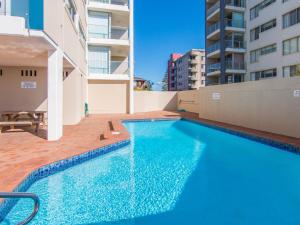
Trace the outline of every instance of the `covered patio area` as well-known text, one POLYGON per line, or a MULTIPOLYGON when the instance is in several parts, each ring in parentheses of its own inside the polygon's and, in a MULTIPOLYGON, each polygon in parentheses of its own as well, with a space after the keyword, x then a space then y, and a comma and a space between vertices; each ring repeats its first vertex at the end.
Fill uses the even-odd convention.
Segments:
MULTIPOLYGON (((16 126, 3 125, 2 134, 0 134, 0 140, 4 134, 11 133, 14 135, 19 132, 28 132, 37 136, 51 141, 56 140, 62 137, 63 133, 64 116, 68 117, 63 114, 69 112, 69 101, 64 104, 64 98, 70 98, 73 93, 68 93, 71 88, 68 81, 75 71, 77 73, 76 68, 70 59, 42 32, 34 32, 28 36, 0 36, 0 121, 5 122, 10 121, 11 125, 15 121, 23 121, 23 126, 19 126, 21 122, 16 122, 16 126), (30 121, 32 121, 32 125, 37 125, 37 116, 42 114, 43 120, 39 127, 30 126, 30 121)), ((82 112, 78 112, 79 115, 76 122, 80 122, 82 112)))

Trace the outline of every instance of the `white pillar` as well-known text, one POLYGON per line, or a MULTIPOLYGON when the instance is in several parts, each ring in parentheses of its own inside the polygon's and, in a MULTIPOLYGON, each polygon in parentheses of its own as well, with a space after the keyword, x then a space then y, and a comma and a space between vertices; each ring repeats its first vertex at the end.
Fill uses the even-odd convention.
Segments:
POLYGON ((63 133, 63 55, 60 50, 56 50, 48 53, 48 72, 47 77, 48 75, 48 132, 47 137, 49 141, 57 140, 61 138, 63 133))
POLYGON ((129 27, 130 35, 130 57, 129 55, 130 63, 130 80, 129 89, 130 87, 129 96, 130 101, 129 104, 129 113, 132 114, 134 113, 134 0, 130 0, 130 6, 129 4, 130 10, 130 29, 129 27))

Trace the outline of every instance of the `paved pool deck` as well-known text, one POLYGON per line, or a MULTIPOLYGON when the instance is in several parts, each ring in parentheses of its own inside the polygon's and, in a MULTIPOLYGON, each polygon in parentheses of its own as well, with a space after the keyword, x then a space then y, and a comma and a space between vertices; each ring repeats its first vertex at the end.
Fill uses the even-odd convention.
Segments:
POLYGON ((48 164, 93 150, 110 144, 129 139, 130 135, 122 125, 121 121, 128 119, 139 119, 184 118, 201 121, 201 122, 251 134, 278 141, 291 144, 296 146, 300 146, 300 139, 283 136, 241 127, 231 125, 217 122, 199 119, 196 113, 179 112, 159 111, 158 112, 140 113, 132 115, 119 114, 113 115, 92 115, 82 120, 78 125, 68 126, 64 126, 64 135, 59 141, 49 142, 45 139, 46 130, 42 130, 38 136, 29 130, 25 131, 18 130, 5 132, 0 135, 0 192, 10 192, 33 171, 48 164), (121 133, 118 135, 113 135, 109 132, 109 122, 112 121, 115 129, 121 133), (104 135, 105 139, 100 138, 101 134, 108 134, 110 135, 104 135))

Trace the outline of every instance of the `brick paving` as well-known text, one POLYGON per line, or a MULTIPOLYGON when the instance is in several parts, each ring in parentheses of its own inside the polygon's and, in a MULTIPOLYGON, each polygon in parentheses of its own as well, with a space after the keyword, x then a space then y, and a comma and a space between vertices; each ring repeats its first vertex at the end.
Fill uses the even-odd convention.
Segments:
POLYGON ((199 119, 197 114, 193 113, 158 111, 159 112, 140 113, 132 115, 116 114, 118 115, 93 115, 82 120, 80 124, 72 126, 64 126, 64 134, 60 141, 49 142, 44 138, 46 133, 43 129, 37 137, 31 130, 22 131, 18 130, 14 131, 6 131, 0 135, 0 192, 11 191, 34 170, 45 165, 76 155, 123 140, 129 139, 129 134, 121 123, 121 119, 144 119, 167 118, 179 118, 181 117, 200 121, 206 123, 224 127, 272 139, 277 140, 295 145, 300 147, 300 139, 293 138, 245 128, 222 123, 199 119), (115 130, 122 132, 118 135, 112 135, 109 131, 109 123, 111 120, 115 130))

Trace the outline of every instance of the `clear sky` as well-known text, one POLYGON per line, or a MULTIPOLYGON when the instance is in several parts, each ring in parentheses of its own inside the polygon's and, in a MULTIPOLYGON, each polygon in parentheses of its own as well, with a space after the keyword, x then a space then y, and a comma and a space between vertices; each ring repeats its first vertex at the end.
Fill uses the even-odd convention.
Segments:
MULTIPOLYGON (((165 74, 167 66, 167 61, 171 53, 184 53, 193 48, 205 48, 205 22, 204 10, 205 4, 205 0, 135 0, 135 75, 140 76, 155 83, 160 82, 165 74)), ((159 89, 158 85, 155 85, 154 89, 159 89)))

